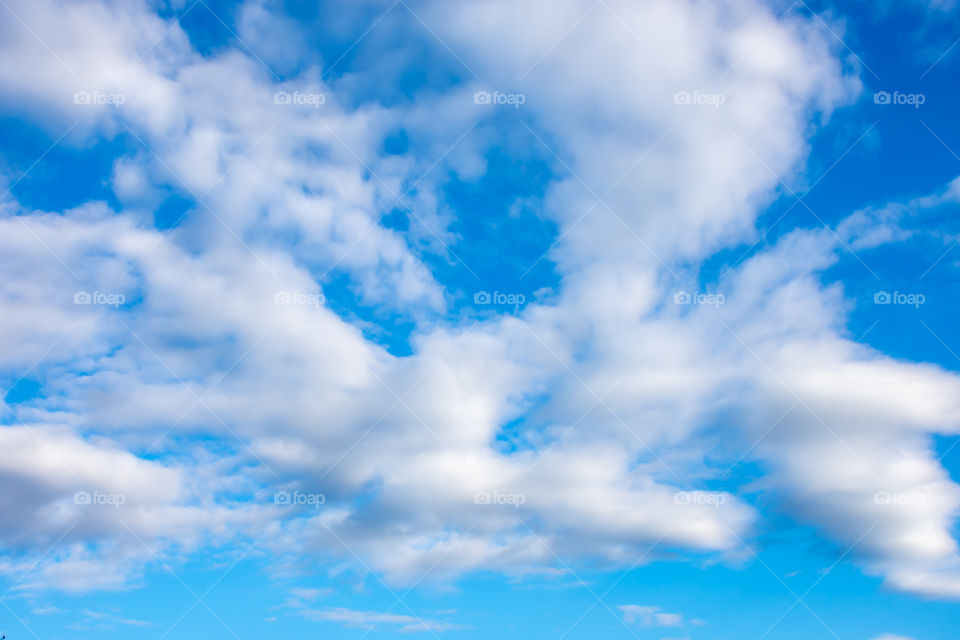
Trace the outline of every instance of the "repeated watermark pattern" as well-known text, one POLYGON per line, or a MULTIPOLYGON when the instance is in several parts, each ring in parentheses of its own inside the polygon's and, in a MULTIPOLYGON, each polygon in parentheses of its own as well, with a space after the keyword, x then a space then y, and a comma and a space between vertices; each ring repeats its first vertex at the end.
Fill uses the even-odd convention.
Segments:
MULTIPOLYGON (((692 117, 697 117, 712 118, 716 120, 719 127, 719 122, 729 117, 732 122, 743 118, 743 113, 737 109, 746 106, 749 113, 748 117, 755 114, 762 115, 766 114, 766 105, 758 104, 754 104, 744 105, 742 100, 739 94, 735 95, 731 93, 731 97, 735 97, 733 104, 728 104, 728 95, 724 93, 698 90, 683 90, 675 92, 672 97, 674 105, 677 105, 677 109, 673 110, 672 116, 678 116, 681 112, 692 117), (708 107, 718 111, 711 111, 708 109, 696 109, 696 107, 708 107), (725 105, 729 105, 723 110, 719 109, 725 105)), ((279 113, 278 121, 291 117, 295 117, 298 111, 297 107, 302 107, 301 115, 311 116, 316 115, 308 109, 320 110, 321 107, 326 104, 327 97, 324 93, 295 90, 279 90, 272 94, 272 98, 273 104, 282 107, 275 110, 271 110, 268 100, 271 93, 278 86, 274 85, 274 86, 259 88, 254 96, 255 100, 264 111, 271 111, 272 116, 279 113)), ((496 90, 480 90, 473 93, 472 98, 474 104, 480 107, 476 109, 470 108, 469 101, 469 92, 476 86, 489 86, 486 81, 488 79, 482 79, 470 69, 466 69, 476 77, 477 82, 481 84, 472 86, 457 97, 460 106, 464 108, 464 111, 469 111, 471 116, 482 111, 486 116, 494 113, 511 114, 515 113, 512 111, 497 111, 501 107, 511 107, 516 110, 519 110, 521 106, 527 104, 527 95, 519 92, 504 92, 496 90)), ((693 507, 711 507, 718 509, 730 500, 735 502, 739 499, 732 494, 715 491, 679 491, 672 493, 674 505, 681 505, 681 507, 672 510, 683 514, 698 517, 702 516, 705 510, 698 510, 693 507)), ((321 493, 313 493, 298 491, 290 491, 282 490, 273 494, 272 499, 272 504, 278 507, 288 507, 285 509, 270 509, 273 515, 282 514, 287 515, 301 511, 292 507, 310 507, 317 509, 326 504, 326 496, 321 493)), ((273 293, 273 301, 274 305, 299 306, 318 308, 322 306, 326 303, 326 299, 322 293, 314 292, 305 292, 294 290, 273 291, 273 287, 261 293, 261 303, 265 306, 270 305, 267 301, 271 292, 273 293)), ((93 108, 87 109, 84 107, 112 107, 116 110, 127 103, 127 96, 120 93, 110 93, 99 91, 80 90, 73 94, 73 103, 81 106, 76 111, 85 111, 87 116, 91 113, 98 113, 98 110, 93 108)), ((75 509, 76 512, 83 511, 85 507, 91 506, 96 507, 111 507, 119 510, 127 501, 127 495, 120 493, 114 493, 104 492, 97 490, 81 490, 73 494, 73 503, 82 509, 75 509)), ((921 493, 915 493, 900 491, 890 491, 879 491, 873 495, 873 504, 879 507, 910 507, 918 509, 928 504, 928 496, 921 493)), ((478 491, 473 494, 473 503, 480 506, 503 507, 511 507, 518 510, 523 506, 527 504, 527 497, 524 493, 508 492, 497 490, 487 490, 485 491, 478 491)), ((894 107, 899 106, 910 107, 918 109, 927 103, 927 95, 923 93, 913 93, 896 90, 889 91, 885 90, 880 90, 873 93, 873 103, 881 107, 894 107)), ((525 304, 527 299, 523 293, 480 290, 473 292, 473 304, 477 306, 488 307, 494 307, 498 306, 507 307, 518 307, 525 304)), ((918 309, 927 302, 927 298, 925 294, 916 292, 907 292, 880 290, 873 293, 873 302, 875 305, 888 306, 902 306, 911 307, 918 309)), ((126 304, 127 300, 125 294, 114 292, 109 292, 80 290, 73 293, 73 304, 78 305, 102 306, 111 307, 116 309, 126 304)), ((727 302, 725 294, 716 293, 692 292, 684 290, 673 291, 673 301, 674 305, 711 307, 718 309, 727 302)), ((716 82, 716 86, 723 87, 737 87, 735 83, 729 83, 721 85, 719 82, 722 78, 715 80, 708 79, 705 74, 700 76, 685 76, 685 79, 679 79, 678 83, 670 89, 656 98, 656 106, 658 110, 666 111, 669 110, 670 91, 680 86, 685 86, 689 88, 696 85, 703 86, 713 86, 716 82)), ((659 622, 663 622, 663 626, 679 626, 684 625, 688 622, 679 617, 679 614, 659 613, 651 613, 657 611, 657 607, 640 607, 636 605, 628 605, 619 609, 632 607, 634 611, 639 610, 650 611, 649 616, 659 622)), ((505 515, 514 515, 514 512, 504 509, 501 512, 496 509, 475 509, 476 512, 484 511, 484 516, 489 516, 500 517, 505 515)), ((361 157, 366 157, 374 154, 354 153, 365 171, 363 176, 374 173, 373 169, 368 166, 361 157)), ((605 96, 598 94, 601 92, 593 91, 588 94, 591 98, 597 98, 590 104, 601 104, 603 100, 609 100, 613 98, 609 95, 605 96)), ((463 510, 469 510, 469 492, 464 492, 459 499, 462 502, 457 506, 463 510)), ((802 104, 799 99, 794 100, 792 94, 787 101, 791 105, 791 110, 799 110, 799 106, 802 104)), ((262 493, 258 493, 259 500, 268 500, 270 492, 277 487, 272 487, 269 489, 264 488, 262 493)), ((433 631, 431 627, 423 622, 423 629, 415 628, 415 625, 410 625, 400 631, 405 631, 410 629, 419 630, 428 630, 433 631)), ((872 488, 865 491, 858 497, 865 502, 869 501, 872 488)), ((529 107, 523 112, 525 116, 530 115, 529 121, 534 121, 539 114, 529 111, 529 107)), ((60 295, 59 302, 65 305, 69 304, 66 300, 69 295, 69 287, 67 291, 60 295)), ((279 86, 290 86, 287 80, 281 78, 274 72, 274 76, 277 82, 281 83, 279 86)), ((668 306, 669 294, 669 289, 664 296, 659 301, 662 306, 668 306)), ((807 604, 801 599, 808 593, 804 591, 803 596, 796 596, 791 589, 791 594, 795 597, 796 601, 793 605, 800 603, 807 604)), ((568 164, 574 167, 585 166, 584 162, 576 162, 582 159, 578 157, 568 164)), ((104 515, 110 515, 113 513, 105 510, 100 512, 92 511, 87 511, 85 515, 95 514, 104 515)), ((601 196, 597 197, 598 202, 602 200, 603 196, 619 182, 619 179, 605 191, 603 191, 601 196)), ((761 127, 762 121, 758 116, 756 122, 756 130, 762 132, 766 130, 761 127)), ((64 102, 68 99, 67 95, 71 89, 66 89, 63 95, 56 99, 64 102)), ((713 320, 725 315, 708 311, 704 315, 711 315, 713 320)), ((604 591, 602 596, 596 596, 597 603, 607 604, 602 599, 608 593, 604 591)), ((569 499, 578 499, 577 495, 571 492, 569 492, 564 496, 569 499)), ((791 133, 790 127, 785 125, 779 128, 786 134, 791 133)), ((536 102, 548 102, 545 98, 541 98, 542 94, 538 93, 536 98, 536 102)), ((603 396, 597 396, 597 403, 602 403, 605 407, 606 405, 602 398, 607 394, 605 392, 603 396)), ((674 309, 667 309, 676 315, 682 315, 683 311, 674 309)), ((123 116, 128 111, 122 111, 116 119, 119 121, 124 120, 123 116)), ((937 496, 936 492, 931 492, 929 500, 937 500, 937 496)), ((535 507, 539 507, 541 499, 538 494, 535 500, 535 507)), ((413 13, 413 8, 409 7, 401 0, 400 4, 405 6, 410 13, 413 13)), ((166 162, 160 154, 155 154, 162 164, 166 164, 166 162)), ((650 547, 648 551, 653 549, 661 539, 657 539, 650 547)), ((63 502, 66 503, 69 499, 69 488, 65 497, 64 495, 63 502)), ((891 509, 882 515, 889 516, 896 511, 891 509)), ((689 622, 696 625, 704 622, 696 619, 689 622)), ((111 320, 117 321, 117 316, 123 314, 112 314, 111 320)), ((504 313, 510 310, 497 309, 495 313, 504 313)), ((535 299, 539 299, 539 292, 530 295, 535 299)), ((869 108, 869 95, 863 99, 869 108)), ((346 454, 352 450, 352 444, 350 449, 346 450, 341 458, 345 458, 346 454)), ((175 166, 180 166, 176 160, 171 160, 171 164, 175 166)), ((371 162, 379 171, 381 166, 375 162, 371 162)), ((395 392, 393 395, 397 396, 397 402, 401 401, 403 396, 398 396, 395 392)), ((803 398, 797 395, 797 403, 803 402, 803 398)), ((669 500, 670 493, 671 489, 665 495, 664 499, 669 500)), ((197 403, 202 403, 202 396, 197 396, 197 403)), ((626 110, 617 110, 616 114, 626 113, 626 110)), ((663 538, 668 535, 669 531, 665 531, 660 538, 663 538)), ((756 154, 761 163, 765 162, 759 157, 765 154, 756 154)), ((661 260, 669 271, 671 269, 664 260, 661 260)), ((557 76, 560 81, 565 80, 566 76, 557 76)), ((708 514, 708 517, 716 517, 716 512, 708 514)), ((435 564, 438 564, 444 558, 438 557, 435 564)), ((673 73, 673 70, 665 67, 664 71, 673 73)), ((734 508, 740 508, 740 503, 730 506, 734 508)), ((744 547, 752 552, 750 546, 744 543, 744 547)), ((435 166, 443 160, 443 155, 436 162, 435 166)), ((72 311, 76 313, 82 313, 82 310, 73 309, 72 311)), ((487 70, 487 66, 481 67, 478 64, 478 69, 487 70)), ((292 483, 284 485, 289 488, 296 485, 292 483)), ((466 293, 466 302, 468 303, 470 293, 466 293)), ((908 511, 908 515, 912 517, 917 514, 908 511)), ((358 554, 354 554, 361 563, 363 562, 358 554)), ((730 532, 736 538, 738 536, 732 529, 730 532)), ((405 620, 410 617, 404 615, 399 617, 405 620)), ((572 367, 566 367, 576 376, 572 367)), ((248 552, 254 547, 257 541, 254 541, 248 552)), ((377 130, 379 126, 373 126, 370 130, 377 130)), ((380 617, 382 618, 390 613, 389 610, 380 617)), ((569 27, 572 29, 578 24, 576 22, 569 27)), ((202 602, 202 596, 197 598, 197 602, 202 602)), ((397 597, 397 603, 402 601, 402 597, 397 597)), ((452 47, 446 46, 449 51, 453 53, 452 47)), ((634 105, 630 105, 638 110, 643 109, 634 105)), ((220 422, 226 426, 226 421, 220 419, 220 422)), ((658 455, 651 450, 652 454, 659 459, 658 455)), ((643 556, 640 556, 637 560, 638 565, 643 556)), ((889 110, 883 109, 879 110, 886 110, 888 115, 892 115, 889 110)), ((883 509, 879 508, 874 510, 878 513, 883 509)), ((141 94, 132 93, 131 96, 138 96, 141 94)), ((553 155, 557 155, 559 160, 565 164, 561 159, 557 153, 553 155)), ((418 185, 414 182, 411 190, 418 185)), ((351 136, 343 136, 349 140, 351 140, 351 136)), ((229 383, 229 379, 224 383, 224 387, 229 383)), ((613 9, 609 7, 606 8, 612 13, 613 9)), ((811 589, 816 586, 816 582, 809 588, 811 589)), ((348 102, 345 98, 342 102, 346 104, 348 102)), ((939 301, 941 300, 934 295, 935 300, 939 301)), ((426 426, 426 422, 422 420, 420 422, 426 426)), ((468 531, 462 537, 467 538, 468 531)), ((377 137, 371 133, 370 138, 377 137)), ((485 486, 479 483, 474 486, 485 486)), ((671 128, 666 130, 667 134, 672 128, 671 124, 671 128)), ((788 140, 791 139, 785 135, 784 138, 788 140)), ((739 165, 731 164, 732 168, 739 165)), ((589 84, 584 87, 589 90, 589 84)), ((139 98, 134 103, 140 103, 139 98)), ((542 457, 546 457, 546 452, 544 452, 542 457)), ((84 483, 89 488, 90 483, 84 483)), ((125 515, 129 509, 120 515, 125 515)), ((222 375, 225 377, 229 370, 222 375)), ((371 30, 376 24, 375 22, 371 27, 371 30)), ((579 180, 586 186, 586 182, 579 180)), ((172 369, 170 372, 176 377, 172 369)), ((823 20, 819 21, 826 26, 823 20)), ((357 243, 363 246, 358 239, 357 243)), ((671 256, 667 255, 668 262, 671 256)), ((414 410, 407 407, 412 413, 414 410)), ((843 559, 842 555, 837 562, 843 559)), ((836 161, 840 162, 842 156, 836 161)), ((624 176, 630 175, 628 171, 624 176)), ((414 581, 414 585, 410 587, 411 590, 416 583, 414 581)), ((549 49, 544 55, 549 54, 549 49)), ((104 112, 111 113, 107 110, 103 110, 104 112)), ((357 173, 362 173, 358 168, 357 173)), ((478 277, 477 282, 482 282, 478 277)), ((806 607, 813 613, 809 606, 806 607)), ((370 630, 376 625, 371 625, 370 630)), ((932 133, 932 129, 926 127, 932 133)), ((596 157, 590 160, 598 160, 596 157)), ((777 167, 776 162, 772 166, 777 167)), ((517 488, 523 488, 522 484, 517 488)), ((526 512, 520 515, 526 516, 526 512)), ((251 50, 252 54, 259 59, 251 50)), ((559 637, 565 636, 566 632, 559 637)), ((613 210, 609 205, 607 208, 613 210)), ((338 99, 333 102, 340 102, 338 99)), ((533 131, 532 127, 527 128, 533 131)), ((345 547, 349 546, 344 542, 345 547)), ((443 30, 438 29, 443 34, 443 30)), ((558 39, 557 44, 561 44, 558 39)), ((466 59, 471 59, 469 55, 466 59)), ((772 98, 776 94, 771 94, 772 98)), ((132 134, 134 129, 130 129, 132 134)), ((712 140, 707 140, 707 142, 712 142, 712 140)), ((588 190, 593 190, 588 186, 588 190)), ((202 195, 206 195, 206 190, 202 195)), ((631 554, 631 559, 635 554, 631 554)), ((599 4, 603 5, 602 0, 599 4)), ((632 171, 633 166, 629 167, 632 171)), ((202 196, 197 198, 199 201, 202 196)), ((665 167, 671 169, 674 167, 665 167)), ((620 421, 626 424, 624 420, 620 421)), ((268 505, 259 505, 265 507, 268 505)), ((781 124, 780 120, 776 121, 781 124)), ((398 616, 394 613, 395 618, 398 616)), ((466 63, 462 66, 466 67, 466 63)), ((794 65, 793 69, 797 69, 794 65)), ((754 101, 758 103, 762 101, 754 101)), ((524 116, 524 120, 528 119, 524 116)), ((751 121, 751 125, 755 124, 751 121)), ((945 142, 943 146, 947 146, 945 142)), ((391 178, 395 177, 391 174, 391 178)), ((817 186, 815 182, 813 186, 817 186)), ((111 315, 108 311, 107 315, 111 315)), ((403 395, 407 395, 405 391, 403 395)), ((139 502, 135 499, 135 503, 139 502)), ((372 571, 371 574, 376 575, 372 571)), ((827 623, 823 623, 825 627, 827 623)), ((568 631, 574 627, 570 627, 568 631)), ((732 91, 737 91, 733 88, 732 91)), ((474 310, 477 313, 482 313, 474 310)), ((11 588, 16 585, 16 582, 11 588)), ((611 588, 616 585, 616 582, 611 588)), ((912 113, 908 111, 907 114, 912 113)), ((342 118, 345 120, 349 118, 342 118)), ((627 118, 629 124, 630 120, 627 118)), ((369 428, 372 429, 373 425, 369 428)))

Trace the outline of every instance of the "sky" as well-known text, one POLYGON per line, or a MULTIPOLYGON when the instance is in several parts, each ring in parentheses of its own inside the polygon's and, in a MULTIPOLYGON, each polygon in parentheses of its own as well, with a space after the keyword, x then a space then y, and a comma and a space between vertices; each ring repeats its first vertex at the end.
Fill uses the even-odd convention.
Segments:
POLYGON ((774 0, 0 0, 0 633, 18 639, 443 638, 635 638, 643 640, 956 640, 960 623, 960 279, 959 10, 951 0, 858 1, 774 0))

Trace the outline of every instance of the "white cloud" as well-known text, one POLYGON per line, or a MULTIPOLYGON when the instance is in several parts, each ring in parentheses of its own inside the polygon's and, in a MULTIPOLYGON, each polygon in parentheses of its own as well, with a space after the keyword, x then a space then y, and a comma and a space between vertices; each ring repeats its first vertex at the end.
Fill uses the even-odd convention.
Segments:
POLYGON ((324 589, 310 588, 291 588, 290 593, 294 596, 300 598, 303 600, 310 601, 330 595, 334 591, 328 588, 324 589))
MULTIPOLYGON (((156 555, 259 535, 280 518, 262 544, 296 564, 307 552, 349 561, 355 553, 390 580, 451 579, 467 571, 549 572, 559 557, 623 567, 674 550, 739 555, 760 514, 732 491, 689 494, 725 472, 743 453, 771 469, 756 485, 783 496, 781 507, 844 546, 859 541, 854 557, 898 588, 930 595, 960 595, 953 526, 960 494, 929 448, 929 433, 957 433, 958 377, 939 368, 895 361, 846 339, 843 291, 820 284, 819 273, 836 261, 836 240, 828 232, 796 231, 735 269, 721 286, 728 303, 718 307, 672 305, 676 289, 697 283, 691 265, 730 243, 752 238, 757 209, 803 164, 810 122, 853 97, 859 82, 843 73, 817 20, 777 16, 755 3, 601 2, 562 40, 564 29, 588 4, 484 2, 423 7, 424 17, 485 81, 392 107, 357 104, 311 69, 278 85, 259 62, 234 50, 204 60, 179 28, 130 3, 61 4, 12 2, 66 65, 22 33, 3 42, 0 86, 24 102, 3 108, 35 116, 56 135, 75 117, 80 130, 68 143, 133 131, 144 143, 115 162, 113 184, 123 209, 92 203, 60 215, 5 202, 1 241, 2 371, 20 372, 41 360, 49 396, 16 408, 24 427, 5 427, 0 435, 17 454, 1 464, 4 475, 24 487, 2 539, 53 539, 80 512, 65 502, 84 487, 130 496, 122 509, 80 517, 81 526, 26 584, 71 589, 123 585, 156 555), (546 193, 544 211, 561 229, 550 255, 562 279, 556 299, 472 326, 437 321, 447 302, 421 252, 447 253, 442 243, 455 241, 433 173, 406 200, 420 220, 408 234, 386 228, 379 218, 448 149, 442 168, 470 177, 483 170, 483 154, 500 140, 471 93, 487 84, 507 90, 517 83, 535 130, 522 143, 565 170, 546 193), (361 304, 406 314, 416 322, 411 356, 393 356, 324 305, 276 304, 278 292, 319 297, 328 270, 347 276, 361 304), (152 228, 151 211, 170 188, 206 202, 166 235, 152 228), (433 152, 381 158, 378 143, 394 125, 404 125, 433 152), (321 511, 264 504, 278 487, 325 494, 321 511), (121 109, 74 104, 66 89, 77 85, 128 97, 121 109), (77 290, 121 293, 138 303, 127 310, 73 303, 77 290), (674 104, 677 90, 725 95, 722 108, 674 104), (274 103, 279 89, 324 95, 323 108, 274 103), (495 445, 502 426, 523 417, 514 451, 495 445), (878 490, 922 497, 922 505, 875 502, 878 490), (191 440, 198 433, 228 444, 231 453, 217 456, 191 440), (256 496, 261 507, 230 500, 237 493, 256 496), (135 64, 139 43, 160 42, 135 64), (476 134, 449 148, 477 119, 476 134), (124 468, 122 483, 103 469, 124 468)), ((302 609, 312 619, 418 630, 418 619, 336 608, 302 609)), ((292 29, 282 18, 263 22, 267 5, 249 2, 242 13, 244 31, 261 47, 258 28, 292 29)), ((899 237, 853 217, 838 232, 865 247, 899 237)), ((680 616, 625 604, 624 614, 662 627, 681 623, 680 616)), ((270 62, 288 63, 295 58, 261 49, 270 62)))
POLYGON ((464 628, 458 624, 421 618, 414 615, 406 615, 389 612, 361 611, 338 607, 322 609, 302 608, 299 613, 309 620, 340 623, 352 627, 358 627, 368 629, 375 629, 381 626, 393 627, 398 633, 421 632, 428 632, 435 633, 464 628))
POLYGON ((102 612, 89 610, 85 610, 81 613, 88 618, 108 624, 114 625, 118 624, 128 626, 149 626, 153 623, 136 619, 124 618, 108 612, 102 612))
POLYGON ((957 239, 936 225, 923 225, 924 217, 944 206, 960 202, 960 178, 956 178, 935 193, 911 199, 905 202, 892 202, 878 208, 868 208, 855 212, 840 223, 837 229, 838 235, 854 250, 870 249, 888 243, 905 241, 919 234, 933 235, 941 238, 945 245, 952 245, 957 239))
POLYGON ((681 626, 685 623, 682 614, 661 612, 660 607, 635 605, 622 605, 618 607, 623 613, 624 621, 628 624, 635 624, 645 627, 672 627, 681 626))

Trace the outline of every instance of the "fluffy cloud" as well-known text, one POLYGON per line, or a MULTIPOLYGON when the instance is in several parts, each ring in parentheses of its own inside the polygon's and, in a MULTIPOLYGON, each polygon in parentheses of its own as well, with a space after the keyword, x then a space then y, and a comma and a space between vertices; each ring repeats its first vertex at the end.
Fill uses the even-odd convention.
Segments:
MULTIPOLYGON (((357 78, 326 81, 317 67, 279 81, 261 61, 233 50, 202 58, 177 25, 131 3, 56 3, 11 3, 53 52, 20 33, 4 40, 0 85, 24 98, 3 108, 35 118, 52 131, 79 122, 66 144, 83 145, 99 135, 131 142, 114 164, 112 184, 120 210, 95 202, 64 212, 41 212, 9 200, 0 219, 4 349, 0 368, 14 379, 33 365, 44 380, 44 396, 11 408, 22 425, 3 426, 2 437, 18 453, 1 470, 20 487, 3 540, 48 539, 77 521, 59 556, 40 566, 28 582, 80 589, 96 584, 94 564, 112 558, 100 586, 119 586, 154 556, 249 537, 282 558, 356 559, 398 582, 451 578, 481 568, 513 573, 554 570, 558 560, 625 567, 676 551, 740 556, 758 518, 753 490, 766 489, 772 502, 841 544, 858 546, 854 556, 897 588, 933 595, 960 595, 953 527, 960 494, 929 448, 930 433, 957 433, 960 380, 937 367, 895 361, 845 338, 843 291, 819 281, 840 250, 832 232, 798 230, 739 266, 720 286, 722 306, 673 304, 678 291, 697 289, 697 265, 721 246, 751 238, 758 209, 803 163, 809 126, 857 93, 857 80, 843 73, 817 21, 793 15, 779 21, 767 7, 750 2, 471 3, 410 5, 443 42, 436 55, 459 51, 468 81, 390 107, 349 94, 357 78), (509 133, 557 167, 543 204, 559 233, 549 255, 562 279, 555 300, 475 323, 441 320, 450 300, 429 265, 433 259, 456 261, 440 175, 476 177, 498 136, 491 105, 474 104, 472 94, 487 89, 523 91, 525 120, 509 133), (333 276, 345 278, 360 305, 406 316, 415 324, 409 357, 393 355, 321 300, 333 276), (761 461, 770 472, 739 496, 710 487, 742 458, 761 461), (195 205, 173 229, 157 229, 152 212, 173 192, 195 205), (119 509, 84 511, 69 505, 79 489, 130 496, 119 509), (382 140, 398 125, 422 142, 416 154, 383 155, 382 140), (325 496, 324 508, 268 504, 278 490, 325 496), (125 97, 122 105, 75 104, 67 87, 125 97), (120 306, 74 304, 78 291, 124 295, 120 306), (410 211, 411 229, 398 232, 380 219, 398 206, 410 211), (278 90, 310 97, 304 105, 273 100, 278 90), (922 503, 877 500, 878 493, 920 496, 922 503), (206 437, 224 446, 215 452, 198 444, 206 437), (521 425, 504 441, 504 425, 521 425)), ((303 606, 304 616, 367 627, 382 622, 404 630, 447 625, 399 615, 303 606)), ((253 1, 240 13, 242 33, 263 47, 262 29, 293 30, 289 22, 253 1)), ((898 237, 854 216, 837 231, 866 247, 898 237)), ((624 614, 665 626, 675 615, 625 604, 624 614)), ((293 68, 295 56, 262 50, 267 63, 293 68)))

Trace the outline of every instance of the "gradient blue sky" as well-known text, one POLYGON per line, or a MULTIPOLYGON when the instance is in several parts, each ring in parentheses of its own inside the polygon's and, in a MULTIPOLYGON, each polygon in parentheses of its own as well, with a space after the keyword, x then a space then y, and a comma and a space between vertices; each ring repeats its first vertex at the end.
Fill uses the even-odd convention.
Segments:
POLYGON ((959 31, 952 1, 848 2, 501 0, 432 1, 0 0, 0 388, 5 390, 0 430, 0 633, 17 638, 370 638, 389 637, 536 638, 956 640, 960 626, 960 336, 957 332, 960 225, 959 31))

